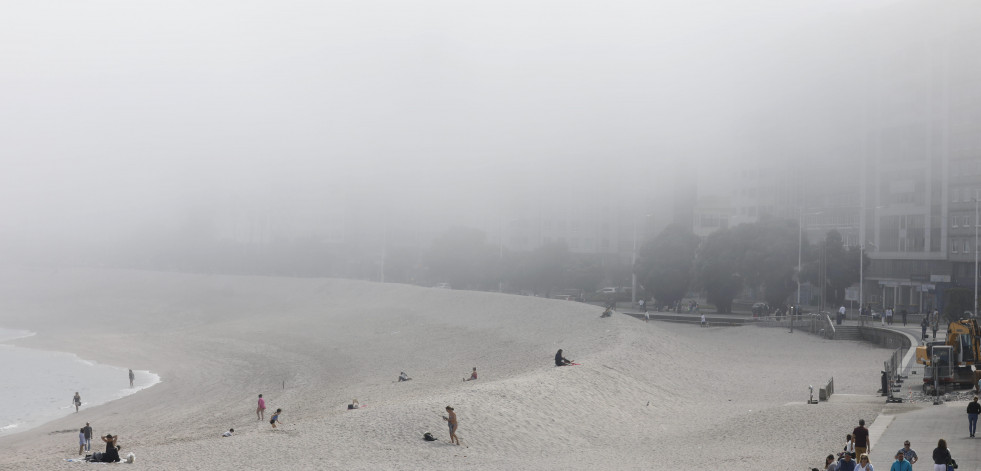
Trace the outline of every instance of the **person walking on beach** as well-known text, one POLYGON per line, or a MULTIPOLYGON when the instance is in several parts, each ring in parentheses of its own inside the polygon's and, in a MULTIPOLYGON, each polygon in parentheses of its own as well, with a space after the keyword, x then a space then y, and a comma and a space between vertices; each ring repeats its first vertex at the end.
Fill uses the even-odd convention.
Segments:
POLYGON ((871 446, 868 429, 866 428, 864 419, 859 419, 859 426, 854 429, 852 433, 855 444, 855 451, 858 455, 870 453, 871 451, 871 446))
POLYGON ((446 409, 448 416, 443 416, 443 419, 448 422, 449 433, 451 441, 451 444, 454 443, 459 446, 460 445, 459 440, 456 436, 456 433, 458 425, 457 418, 453 408, 450 406, 446 406, 446 409))
POLYGON ((128 375, 129 377, 130 388, 133 388, 134 386, 135 375, 132 369, 129 369, 128 375))
POLYGON ((79 446, 78 455, 83 455, 83 451, 85 446, 86 441, 85 440, 85 432, 84 428, 80 428, 79 435, 78 434, 79 442, 79 446))
POLYGON ((572 362, 571 361, 563 357, 563 350, 559 349, 555 355, 555 365, 558 366, 564 366, 568 365, 572 362))
POLYGON ((93 435, 93 431, 89 423, 86 423, 85 427, 83 427, 83 431, 85 443, 85 451, 91 451, 91 439, 93 435))
POLYGON ((890 469, 890 471, 912 471, 912 466, 910 462, 905 459, 904 454, 900 449, 895 456, 895 460, 890 469))
POLYGON ((76 409, 77 413, 82 402, 80 396, 78 392, 76 392, 73 398, 73 402, 76 409))
POLYGON ((947 464, 953 461, 947 446, 947 442, 943 439, 939 439, 937 447, 933 451, 932 457, 934 462, 934 471, 947 471, 947 464))
POLYGON ((969 420, 969 436, 974 439, 977 426, 978 416, 981 412, 981 404, 978 403, 979 397, 974 395, 973 401, 967 405, 967 412, 969 420))
POLYGON ((266 408, 265 402, 262 394, 258 394, 258 403, 256 412, 258 421, 264 420, 264 412, 266 408))
POLYGON ((279 417, 282 412, 282 408, 277 408, 277 409, 274 414, 271 418, 270 423, 271 424, 273 429, 277 428, 275 423, 279 422, 279 417))
POLYGON ((473 370, 469 378, 464 378, 464 381, 472 381, 477 379, 477 374, 476 367, 473 367, 473 370))
POLYGON ((905 459, 910 462, 911 465, 916 463, 918 460, 918 456, 916 452, 910 447, 910 443, 907 439, 904 443, 904 447, 898 450, 903 453, 905 459))

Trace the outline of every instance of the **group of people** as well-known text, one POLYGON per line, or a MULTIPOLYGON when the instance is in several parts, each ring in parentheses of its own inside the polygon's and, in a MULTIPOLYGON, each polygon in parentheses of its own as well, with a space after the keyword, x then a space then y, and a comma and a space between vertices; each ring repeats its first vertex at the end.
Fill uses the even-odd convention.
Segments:
MULTIPOLYGON (((257 420, 261 421, 264 420, 264 412, 266 408, 265 401, 262 394, 259 394, 256 412, 257 416, 257 420)), ((279 417, 282 412, 282 408, 277 408, 274 414, 271 418, 270 422, 271 426, 275 429, 278 422, 279 424, 279 417)))
MULTIPOLYGON (((85 461, 111 463, 121 461, 119 454, 121 446, 117 444, 119 437, 108 434, 99 438, 106 444, 105 452, 98 452, 91 454, 85 455, 85 461)), ((83 444, 86 448, 86 450, 90 450, 90 445, 92 430, 87 422, 86 426, 81 429, 79 433, 80 441, 80 455, 83 444), (88 437, 85 440, 86 433, 88 437)), ((131 462, 131 457, 127 460, 131 462)))
MULTIPOLYGON (((825 459, 824 471, 874 471, 874 467, 870 461, 871 443, 868 430, 865 426, 864 418, 851 434, 847 434, 844 449, 837 457, 833 454, 829 454, 825 459)), ((906 440, 903 446, 894 455, 894 461, 888 471, 912 471, 912 465, 918 462, 919 458, 916 451, 912 449, 910 441, 906 440)), ((957 465, 952 457, 944 439, 939 439, 937 447, 933 450, 932 457, 935 471, 948 471, 957 465)), ((972 404, 977 405, 977 397, 972 404)), ((967 412, 971 413, 972 408, 970 406, 967 412)), ((819 471, 817 467, 811 471, 819 471)), ((973 438, 973 427, 971 431, 973 438)))

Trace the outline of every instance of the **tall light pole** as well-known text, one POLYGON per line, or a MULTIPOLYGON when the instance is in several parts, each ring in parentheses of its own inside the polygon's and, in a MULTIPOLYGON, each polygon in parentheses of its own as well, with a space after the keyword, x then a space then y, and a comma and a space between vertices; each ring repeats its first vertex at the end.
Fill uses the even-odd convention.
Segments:
MULTIPOLYGON (((635 218, 633 222, 633 248, 631 266, 632 283, 631 300, 631 304, 636 304, 637 281, 636 276, 636 267, 635 267, 637 255, 637 219, 635 218)), ((650 213, 644 216, 645 223, 648 217, 650 217, 650 213)))
POLYGON ((805 214, 801 208, 799 219, 799 241, 797 273, 797 307, 799 308, 801 301, 801 290, 800 273, 802 266, 802 237, 805 217, 811 215, 818 215, 823 213, 823 211, 819 212, 805 214))
POLYGON ((975 241, 974 254, 975 258, 974 285, 974 300, 973 313, 975 317, 977 317, 978 309, 978 272, 979 268, 978 263, 979 263, 978 252, 978 226, 979 204, 978 191, 976 188, 975 193, 975 217, 974 221, 975 233, 975 241))

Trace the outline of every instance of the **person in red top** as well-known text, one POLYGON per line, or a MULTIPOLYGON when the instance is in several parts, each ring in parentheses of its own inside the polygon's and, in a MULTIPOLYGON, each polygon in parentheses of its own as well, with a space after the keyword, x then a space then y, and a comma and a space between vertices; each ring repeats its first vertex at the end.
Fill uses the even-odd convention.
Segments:
POLYGON ((864 419, 859 419, 859 426, 854 429, 852 433, 854 441, 854 447, 856 455, 860 456, 871 452, 871 446, 868 429, 866 428, 864 419))
POLYGON ((258 420, 264 420, 264 411, 266 408, 265 402, 262 394, 258 394, 258 400, 257 409, 256 411, 258 420))

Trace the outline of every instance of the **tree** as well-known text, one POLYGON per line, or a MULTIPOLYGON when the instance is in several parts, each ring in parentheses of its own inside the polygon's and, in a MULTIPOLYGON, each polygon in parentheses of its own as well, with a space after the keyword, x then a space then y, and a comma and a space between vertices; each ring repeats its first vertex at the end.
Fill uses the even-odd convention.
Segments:
MULTIPOLYGON (((800 274, 801 280, 823 288, 828 302, 833 306, 843 305, 845 301, 845 289, 859 281, 860 275, 859 261, 860 253, 859 247, 844 247, 842 235, 836 230, 827 232, 825 239, 819 243, 811 250, 810 261, 803 266, 800 274)), ((862 253, 862 262, 867 267, 871 260, 862 253)))
POLYGON ((723 229, 710 235, 703 244, 696 257, 696 272, 698 281, 706 291, 708 302, 716 306, 716 311, 720 313, 731 313, 732 302, 741 290, 743 285, 743 277, 738 273, 739 257, 734 232, 728 229, 723 229))
POLYGON ((765 217, 756 223, 749 233, 753 235, 752 239, 742 241, 750 248, 744 252, 742 272, 753 279, 758 287, 762 289, 766 302, 773 307, 785 304, 788 298, 796 289, 795 275, 800 247, 805 242, 799 239, 798 221, 765 217), (753 267, 756 271, 750 271, 747 267, 753 267))
POLYGON ((648 241, 641 247, 634 268, 639 284, 661 304, 671 304, 682 299, 688 290, 693 278, 693 264, 700 240, 691 230, 679 225, 670 225, 655 238, 648 241))

